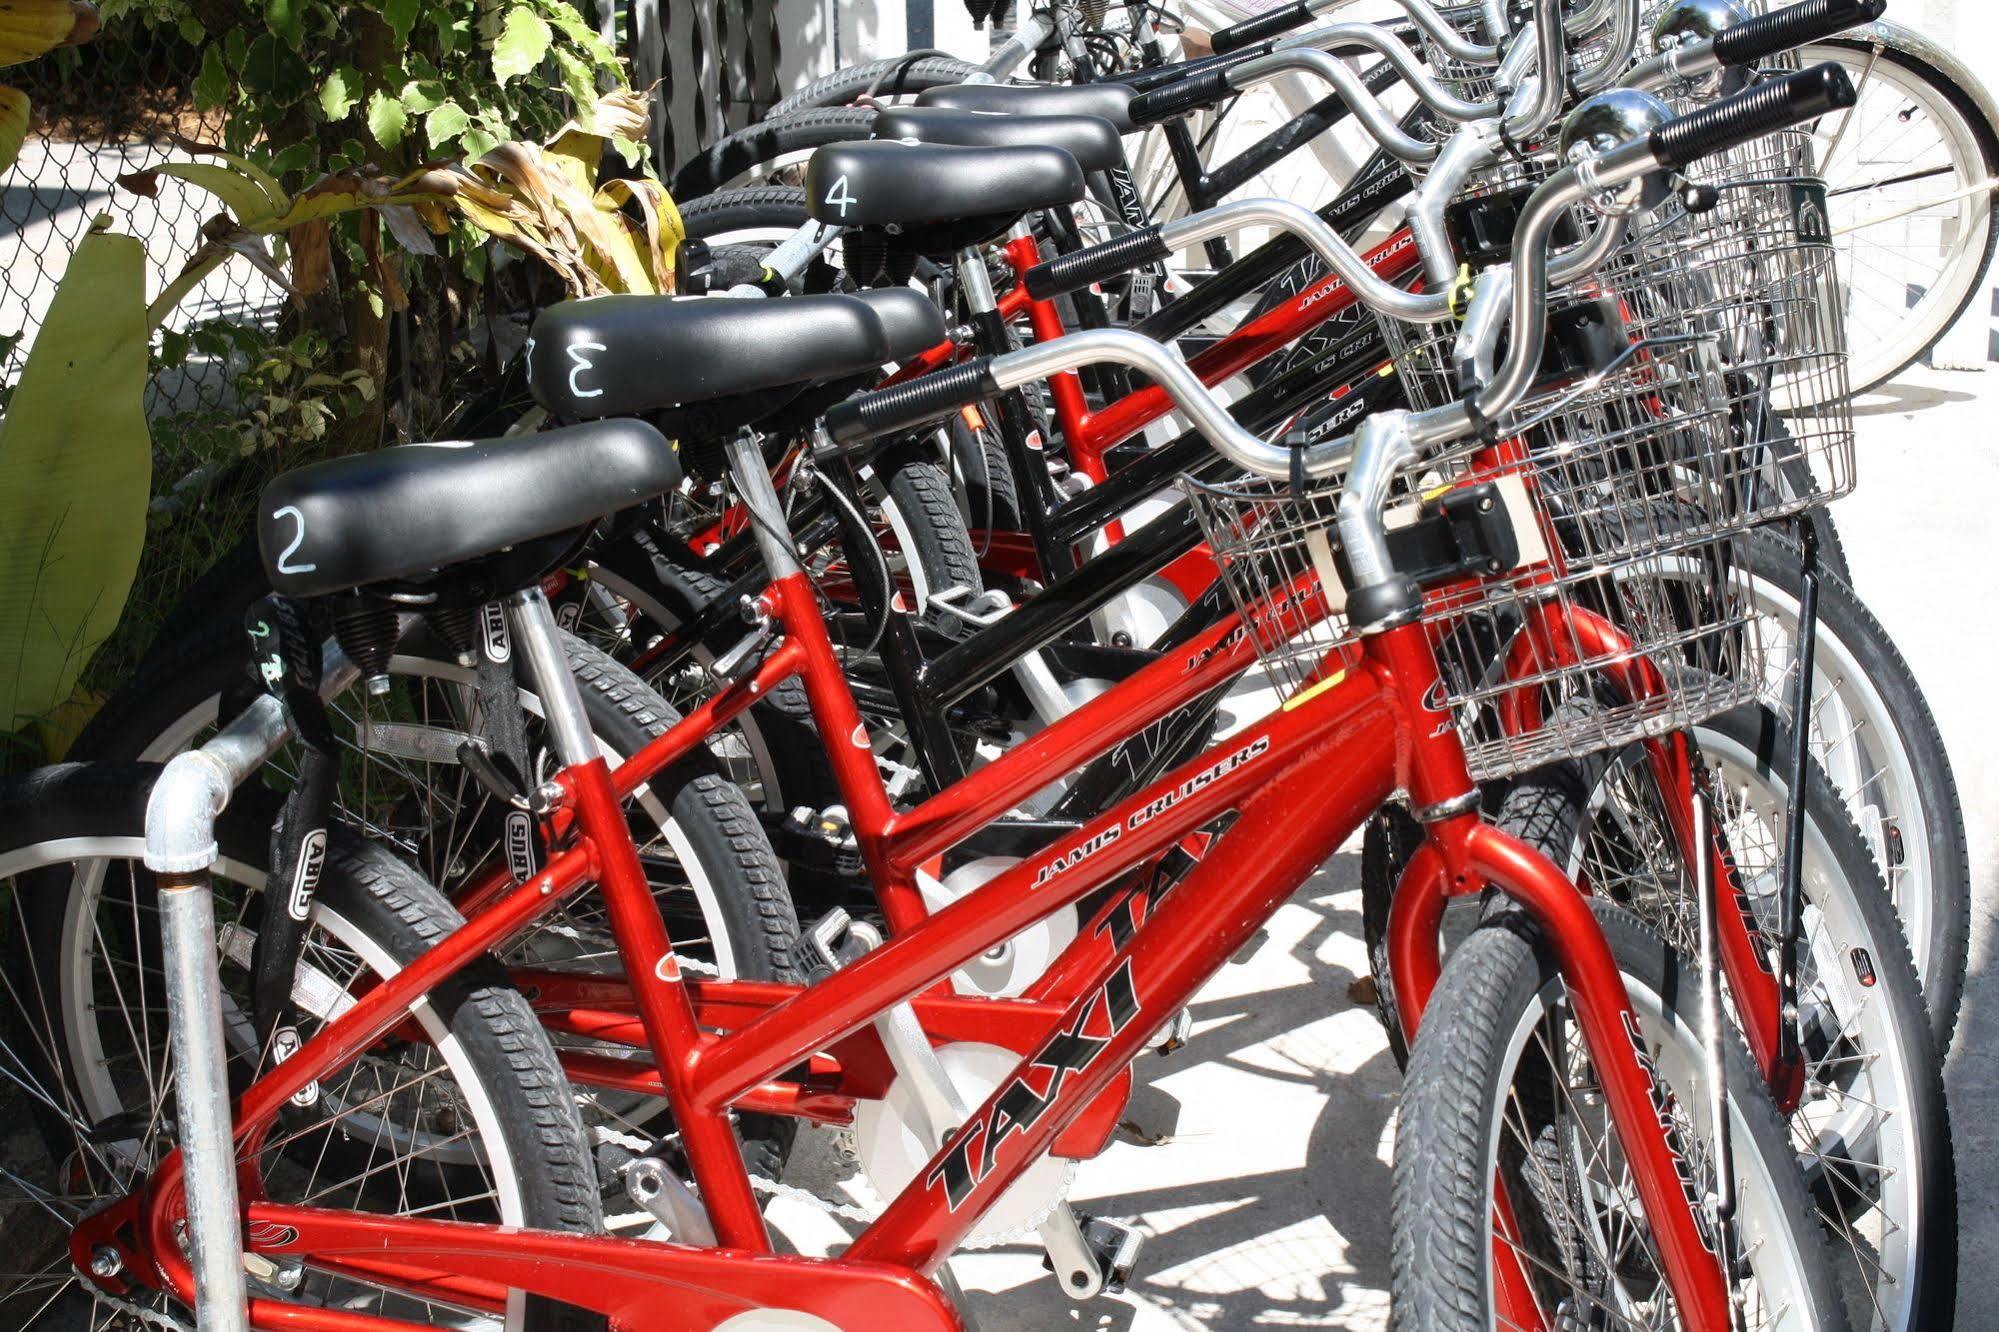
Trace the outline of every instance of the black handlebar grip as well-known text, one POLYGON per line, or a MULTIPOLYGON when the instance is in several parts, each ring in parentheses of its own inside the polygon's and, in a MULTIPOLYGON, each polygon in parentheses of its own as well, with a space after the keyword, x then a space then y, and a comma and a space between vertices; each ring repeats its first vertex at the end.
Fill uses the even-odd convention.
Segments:
POLYGON ((1112 75, 1101 81, 1124 84, 1141 93, 1176 84, 1186 78, 1216 70, 1226 70, 1268 54, 1271 48, 1270 43, 1259 43, 1250 47, 1240 48, 1225 55, 1212 55, 1175 64, 1152 67, 1112 75))
POLYGON ((1755 88, 1673 119, 1650 133, 1650 147, 1662 166, 1678 170, 1698 160, 1855 104, 1856 91, 1844 67, 1829 61, 1804 71, 1760 84, 1755 88))
POLYGON ((1172 249, 1162 240, 1159 225, 1151 225, 1130 232, 1111 241, 1058 257, 1029 269, 1023 277, 1023 284, 1029 296, 1037 300, 1046 300, 1087 287, 1093 283, 1117 276, 1169 255, 1172 249))
POLYGON ((1199 108, 1217 103, 1229 95, 1228 69, 1208 69, 1178 82, 1134 96, 1128 104, 1128 114, 1135 124, 1149 124, 1175 118, 1199 108))
POLYGON ((1805 0, 1729 28, 1714 37, 1712 45, 1715 56, 1726 66, 1738 67, 1752 65, 1768 57, 1879 19, 1886 9, 1886 0, 1805 0))
POLYGON ((927 423, 948 416, 952 411, 994 395, 999 391, 991 376, 991 357, 983 357, 888 388, 859 394, 828 409, 823 420, 829 433, 838 444, 852 444, 927 423))
POLYGON ((1301 25, 1313 16, 1308 0, 1293 0, 1293 2, 1212 33, 1210 44, 1214 54, 1226 54, 1265 38, 1277 36, 1301 25))

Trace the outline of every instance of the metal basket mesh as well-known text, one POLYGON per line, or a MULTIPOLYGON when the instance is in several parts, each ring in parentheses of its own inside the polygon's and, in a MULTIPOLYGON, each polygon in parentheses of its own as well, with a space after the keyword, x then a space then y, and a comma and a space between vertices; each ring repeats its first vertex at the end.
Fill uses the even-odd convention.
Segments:
MULTIPOLYGON (((1579 450, 1558 462, 1512 450, 1483 450, 1432 463, 1404 478, 1404 509, 1455 486, 1494 481, 1515 519, 1527 518, 1519 569, 1431 589, 1422 616, 1442 669, 1446 705, 1454 715, 1473 775, 1482 781, 1682 728, 1755 698, 1764 673, 1764 650, 1741 556, 1742 533, 1713 531, 1694 505, 1644 493, 1649 466, 1626 467, 1633 446, 1579 450), (1590 697, 1592 709, 1559 708, 1573 697, 1590 697)), ((1246 621, 1269 683, 1288 697, 1314 686, 1354 657, 1336 558, 1338 484, 1316 483, 1302 496, 1284 482, 1249 479, 1188 488, 1229 594, 1246 621)))
MULTIPOLYGON (((1529 442, 1539 450, 1600 446, 1621 437, 1659 436, 1705 501, 1707 520, 1719 530, 1751 527, 1838 498, 1854 486, 1854 434, 1847 396, 1844 317, 1821 183, 1808 172, 1808 135, 1775 135, 1709 164, 1699 180, 1715 188, 1715 207, 1704 213, 1688 212, 1677 199, 1660 211, 1633 219, 1633 235, 1603 270, 1550 298, 1556 327, 1570 345, 1587 335, 1598 373, 1551 350, 1543 378, 1514 414, 1512 423, 1537 423, 1529 442)), ((1384 320, 1384 333, 1410 402, 1433 408, 1459 399, 1450 357, 1456 330, 1449 324, 1418 328, 1384 320)), ((1522 167, 1509 162, 1504 184, 1517 188, 1522 167)))

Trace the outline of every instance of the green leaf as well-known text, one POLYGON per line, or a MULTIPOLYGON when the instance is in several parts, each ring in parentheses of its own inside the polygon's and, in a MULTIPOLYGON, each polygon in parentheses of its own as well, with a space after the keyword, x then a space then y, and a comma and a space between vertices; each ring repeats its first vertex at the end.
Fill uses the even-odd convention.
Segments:
POLYGON ((313 85, 311 75, 300 56, 284 45, 273 34, 263 33, 250 42, 244 57, 241 74, 243 84, 246 90, 281 107, 290 105, 303 98, 313 85))
POLYGON ((309 169, 317 158, 317 145, 311 142, 302 142, 285 149, 272 159, 268 168, 272 175, 281 177, 289 173, 309 169))
POLYGON ((260 181, 229 165, 206 162, 168 162, 155 169, 155 174, 183 181, 212 195, 227 208, 236 221, 247 227, 277 217, 286 204, 273 197, 260 181))
POLYGON ((0 727, 49 712, 70 697, 83 667, 117 622, 136 572, 145 533, 151 478, 151 448, 144 408, 149 339, 145 323, 145 249, 131 237, 93 230, 78 245, 35 340, 0 432, 0 727))
POLYGON ((190 45, 198 45, 206 39, 206 30, 201 21, 189 15, 184 15, 175 22, 181 39, 190 45))
POLYGON ((421 0, 384 0, 381 11, 384 21, 388 23, 394 33, 398 48, 406 45, 420 12, 421 0))
POLYGON ((166 368, 176 368, 184 364, 192 341, 187 333, 164 328, 161 332, 160 364, 166 368))
POLYGON ((492 66, 495 76, 502 85, 533 70, 547 54, 552 38, 549 26, 540 16, 525 6, 516 6, 508 11, 500 35, 493 45, 492 66))
POLYGON ((579 109, 588 107, 595 102, 597 95, 595 68, 567 48, 557 48, 554 54, 566 90, 579 109))
POLYGON ((468 36, 469 30, 465 21, 445 10, 440 9, 432 13, 431 21, 436 33, 440 53, 450 55, 468 36))
POLYGON ((223 60, 221 49, 212 45, 204 52, 201 68, 193 84, 193 95, 197 110, 210 111, 220 108, 232 92, 233 82, 223 60))
POLYGON ((464 132, 460 137, 461 146, 466 159, 473 160, 482 157, 503 142, 502 138, 484 127, 476 124, 464 132))
POLYGON ((362 82, 361 76, 352 66, 341 65, 328 74, 319 91, 319 105, 329 121, 338 121, 346 117, 359 99, 362 82))
POLYGON ((564 0, 556 0, 556 3, 544 5, 542 10, 561 33, 591 56, 601 66, 616 68, 616 54, 592 25, 586 22, 579 11, 564 0))
POLYGON ((271 32, 280 38, 294 50, 301 50, 303 45, 306 0, 267 0, 266 22, 271 32))
POLYGON ((433 110, 444 102, 444 91, 442 85, 436 82, 411 80, 403 89, 399 100, 406 111, 412 114, 423 114, 433 110))
POLYGON ((401 102, 378 90, 371 95, 368 102, 366 119, 369 132, 384 150, 393 150, 402 142, 408 125, 408 116, 401 102))
POLYGON ((0 86, 0 172, 11 166, 17 158, 28 127, 30 115, 30 101, 26 94, 12 87, 0 86))
POLYGON ((433 151, 441 152, 447 145, 465 132, 471 122, 467 113, 456 101, 445 101, 427 114, 425 124, 428 141, 433 151))
POLYGON ((226 35, 224 42, 225 53, 229 66, 234 70, 240 70, 244 64, 248 40, 242 27, 232 27, 226 35))

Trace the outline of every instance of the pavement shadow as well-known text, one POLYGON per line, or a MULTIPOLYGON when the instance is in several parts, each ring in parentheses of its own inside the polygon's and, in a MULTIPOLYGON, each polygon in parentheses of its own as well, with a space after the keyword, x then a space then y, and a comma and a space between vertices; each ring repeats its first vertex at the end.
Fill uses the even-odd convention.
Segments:
POLYGON ((1852 413, 1856 419, 1904 415, 1949 404, 1973 401, 1977 395, 1943 388, 1931 384, 1899 383, 1891 382, 1856 398, 1852 406, 1852 413))
MULTIPOLYGON (((1272 1041, 1326 1016, 1355 1007, 1347 991, 1360 974, 1324 958, 1331 940, 1360 938, 1357 855, 1334 860, 1293 899, 1317 916, 1310 929, 1284 950, 1287 961, 1304 966, 1305 982, 1193 1004, 1195 1035, 1171 1057, 1144 1057, 1135 1065, 1134 1118, 1160 1114, 1153 1093, 1172 1099, 1158 1082, 1195 1066, 1239 1069, 1263 1080, 1305 1084, 1324 1096, 1299 1167, 1104 1194, 1077 1203, 1084 1212, 1123 1219, 1171 1214, 1171 1227, 1150 1229, 1127 1300, 1157 1309, 1188 1328, 1235 1329, 1266 1325, 1333 1328, 1378 1323, 1388 1280, 1390 1170, 1377 1151, 1393 1114, 1401 1075, 1383 1040, 1366 1059, 1336 1071, 1273 1059, 1272 1041), (1329 1227, 1345 1243, 1344 1273, 1326 1271, 1324 1230, 1329 1227)), ((1052 1281, 1030 1281, 999 1292, 970 1289, 966 1300, 984 1332, 1016 1328, 1128 1328, 1137 1311, 1123 1300, 1072 1304, 1052 1281)), ((1256 1105, 1231 1106, 1226 1132, 1249 1136, 1259 1132, 1256 1105)), ((1021 1246, 991 1251, 1017 1255, 1022 1277, 1039 1261, 1039 1249, 1021 1246)), ((1175 1145, 1170 1134, 1161 1143, 1136 1149, 1171 1153, 1175 1145)), ((1215 1109, 1207 1105, 1202 1116, 1212 1127, 1215 1109)), ((1257 964, 1273 961, 1267 945, 1257 964)))

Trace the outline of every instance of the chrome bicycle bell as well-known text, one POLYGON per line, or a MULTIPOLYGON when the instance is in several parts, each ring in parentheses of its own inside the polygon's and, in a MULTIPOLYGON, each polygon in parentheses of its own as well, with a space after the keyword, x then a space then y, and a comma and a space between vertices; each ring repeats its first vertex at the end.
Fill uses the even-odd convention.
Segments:
MULTIPOLYGON (((1669 106, 1651 93, 1627 89, 1613 89, 1593 95, 1579 104, 1564 121, 1558 142, 1561 161, 1572 166, 1647 135, 1674 117, 1669 106)), ((1668 173, 1657 172, 1593 196, 1596 207, 1606 215, 1625 216, 1663 204, 1670 186, 1668 173)))

